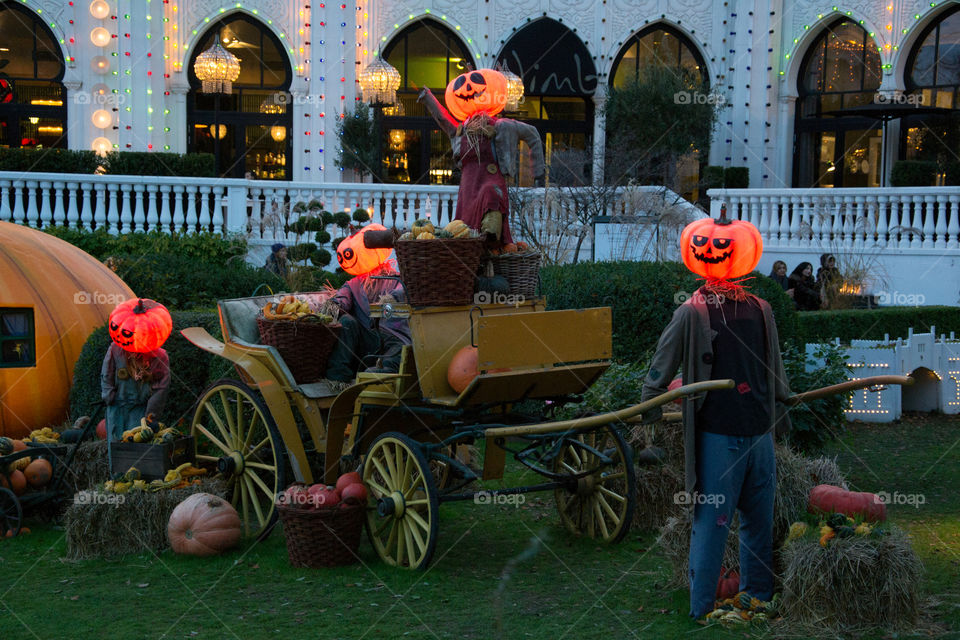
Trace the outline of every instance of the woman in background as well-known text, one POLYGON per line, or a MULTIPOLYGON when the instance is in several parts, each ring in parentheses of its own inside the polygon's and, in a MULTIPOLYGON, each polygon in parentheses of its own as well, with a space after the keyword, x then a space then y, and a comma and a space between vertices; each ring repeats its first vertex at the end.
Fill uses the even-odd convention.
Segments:
POLYGON ((819 290, 813 276, 812 264, 808 262, 802 262, 793 270, 788 279, 790 287, 794 292, 794 299, 797 309, 802 311, 809 310, 819 310, 821 307, 821 300, 819 290))

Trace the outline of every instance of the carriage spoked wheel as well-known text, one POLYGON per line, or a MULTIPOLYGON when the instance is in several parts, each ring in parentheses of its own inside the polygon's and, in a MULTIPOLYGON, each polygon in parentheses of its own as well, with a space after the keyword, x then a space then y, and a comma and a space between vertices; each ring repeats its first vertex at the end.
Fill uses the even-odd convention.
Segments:
POLYGON ((572 532, 613 543, 621 540, 630 528, 636 501, 635 474, 631 451, 620 433, 614 428, 608 426, 601 429, 564 436, 565 442, 554 463, 554 472, 574 475, 592 471, 571 483, 569 487, 555 489, 555 496, 561 521, 572 532), (602 453, 611 459, 611 464, 604 464, 601 458, 577 443, 602 453))
POLYGON ((22 510, 20 502, 16 495, 9 489, 0 487, 0 537, 4 536, 8 531, 12 531, 12 537, 19 534, 22 522, 22 510))
POLYGON ((367 512, 367 527, 369 536, 379 556, 389 565, 414 569, 423 569, 429 564, 435 549, 437 538, 439 501, 434 477, 430 466, 418 443, 403 434, 388 432, 377 437, 371 445, 363 461, 362 476, 369 492, 367 512))
POLYGON ((258 393, 238 380, 221 379, 214 383, 202 394, 194 413, 191 432, 195 439, 197 465, 219 474, 228 482, 229 499, 242 519, 244 536, 250 537, 268 534, 276 519, 275 498, 284 488, 284 459, 285 449, 273 418, 258 393))

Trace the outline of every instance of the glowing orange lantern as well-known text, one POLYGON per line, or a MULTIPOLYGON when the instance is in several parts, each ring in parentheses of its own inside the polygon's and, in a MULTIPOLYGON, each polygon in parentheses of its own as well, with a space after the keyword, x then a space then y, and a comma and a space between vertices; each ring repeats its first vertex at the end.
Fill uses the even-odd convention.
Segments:
POLYGON ((360 276, 370 273, 386 262, 393 250, 389 248, 368 248, 364 245, 363 236, 367 231, 387 231, 385 226, 377 224, 371 224, 341 241, 337 248, 337 260, 343 270, 355 276, 360 276))
POLYGON ((762 254, 763 246, 761 235, 754 225, 745 221, 727 219, 724 206, 719 220, 708 218, 698 220, 686 226, 681 234, 680 243, 681 254, 685 265, 693 272, 708 279, 727 280, 744 276, 751 272, 757 265, 762 254))
POLYGON ((495 115, 504 109, 507 98, 507 81, 504 75, 492 69, 480 69, 462 74, 454 79, 447 87, 445 93, 445 99, 446 107, 455 118, 462 122, 479 113, 484 113, 489 116, 495 115))
POLYGON ((111 339, 126 352, 147 353, 161 347, 172 332, 172 319, 168 310, 161 304, 150 299, 134 298, 117 305, 110 315, 108 329, 111 339))

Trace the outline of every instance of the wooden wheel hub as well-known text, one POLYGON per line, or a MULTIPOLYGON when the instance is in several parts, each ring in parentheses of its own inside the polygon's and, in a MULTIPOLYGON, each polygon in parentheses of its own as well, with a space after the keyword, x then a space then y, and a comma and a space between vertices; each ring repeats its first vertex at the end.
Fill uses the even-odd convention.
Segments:
POLYGON ((579 479, 577 482, 576 494, 579 496, 587 496, 593 494, 596 490, 596 479, 591 475, 579 479))
POLYGON ((227 456, 221 457, 217 462, 217 469, 219 473, 239 475, 243 473, 244 469, 244 459, 242 455, 239 451, 234 451, 227 456))
POLYGON ((377 513, 382 517, 393 516, 398 518, 403 516, 405 508, 405 501, 403 495, 399 491, 395 491, 388 496, 385 496, 378 500, 377 513))

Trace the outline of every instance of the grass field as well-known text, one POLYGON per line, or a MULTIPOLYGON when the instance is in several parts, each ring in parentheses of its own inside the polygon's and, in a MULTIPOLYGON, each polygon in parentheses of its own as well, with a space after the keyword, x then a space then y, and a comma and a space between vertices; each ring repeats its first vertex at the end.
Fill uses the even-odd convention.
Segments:
MULTIPOLYGON (((732 638, 745 636, 714 627, 704 628, 687 618, 687 592, 665 588, 670 568, 657 549, 655 533, 632 534, 619 546, 607 547, 571 535, 559 526, 551 494, 533 494, 520 507, 455 503, 442 506, 438 549, 430 568, 421 574, 391 569, 382 564, 364 538, 361 564, 342 569, 302 570, 289 568, 281 534, 215 559, 184 558, 171 554, 130 556, 118 561, 65 561, 64 532, 53 525, 31 522, 31 535, 0 542, 0 639, 21 638, 450 638, 571 638, 732 638)), ((928 572, 924 591, 937 599, 934 622, 941 637, 960 637, 960 419, 909 420, 890 426, 856 425, 831 447, 856 489, 925 496, 923 506, 890 505, 890 519, 909 531, 928 572)), ((755 628, 745 635, 769 638, 775 635, 755 628)), ((867 637, 911 637, 878 633, 867 637)))

